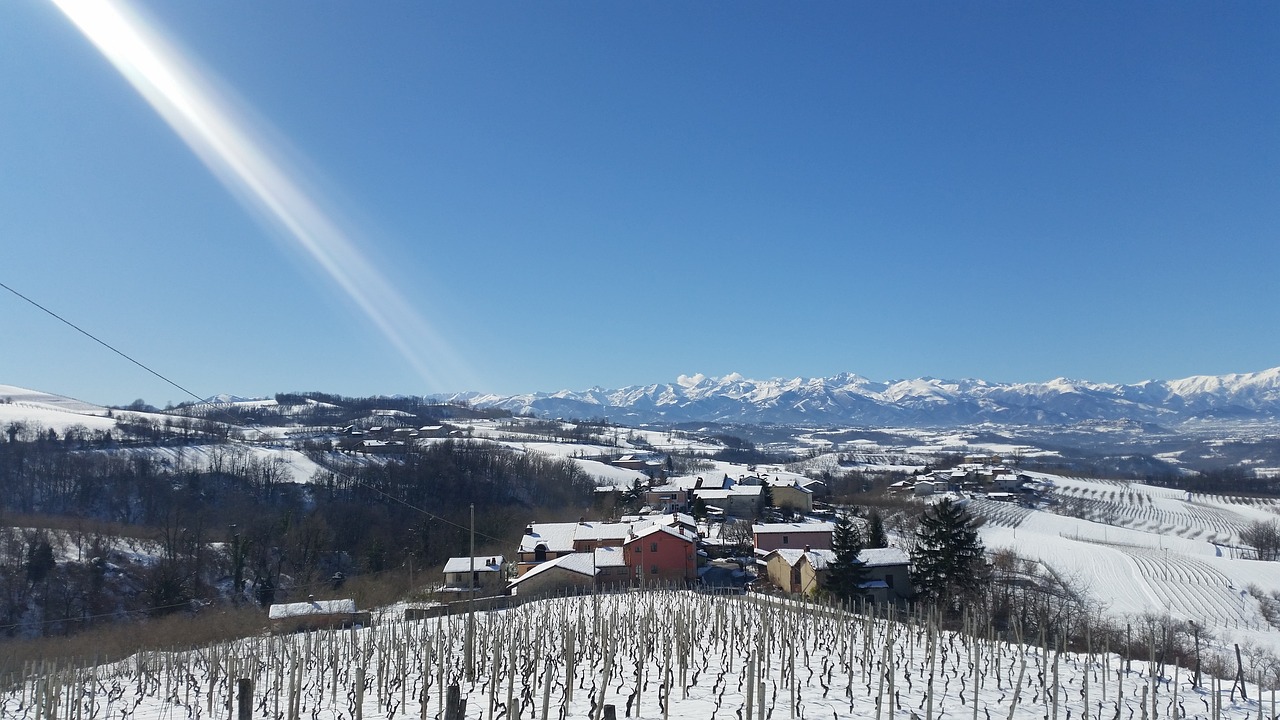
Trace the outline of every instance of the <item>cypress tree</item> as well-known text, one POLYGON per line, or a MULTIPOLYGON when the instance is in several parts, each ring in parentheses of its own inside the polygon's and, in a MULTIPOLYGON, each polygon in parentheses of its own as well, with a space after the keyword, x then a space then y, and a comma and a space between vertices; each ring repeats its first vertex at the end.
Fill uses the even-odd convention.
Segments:
POLYGON ((841 514, 836 521, 832 538, 832 547, 835 558, 827 565, 828 571, 825 588, 843 602, 848 602, 858 597, 861 593, 861 585, 866 582, 867 570, 864 562, 858 557, 863 549, 861 534, 846 514, 841 514))
POLYGON ((884 548, 888 547, 888 540, 883 521, 879 511, 872 509, 868 519, 868 528, 866 546, 869 548, 884 548))
POLYGON ((911 553, 913 583, 922 600, 932 603, 944 602, 955 607, 977 597, 983 589, 986 575, 983 545, 979 539, 973 518, 964 508, 947 498, 928 508, 921 518, 915 549, 911 553))

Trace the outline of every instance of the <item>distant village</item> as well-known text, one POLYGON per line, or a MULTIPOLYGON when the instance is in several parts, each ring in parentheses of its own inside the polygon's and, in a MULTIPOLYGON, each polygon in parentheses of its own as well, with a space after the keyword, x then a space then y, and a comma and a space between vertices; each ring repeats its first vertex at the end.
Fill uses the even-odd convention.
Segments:
MULTIPOLYGON (((652 481, 632 488, 601 487, 600 495, 633 494, 639 511, 608 520, 582 518, 576 522, 530 523, 511 556, 455 557, 446 564, 442 595, 459 600, 471 594, 537 596, 558 595, 643 586, 720 588, 738 591, 748 589, 810 597, 823 591, 827 567, 833 559, 834 508, 826 503, 828 489, 822 480, 752 471, 735 479, 722 471, 667 478, 661 460, 630 454, 613 461, 615 465, 644 472, 652 481)), ((1031 478, 1004 467, 996 457, 970 457, 957 467, 919 474, 891 485, 890 491, 915 498, 951 493, 1008 502, 1034 502, 1031 478)), ((870 602, 901 604, 912 598, 909 552, 903 547, 864 548, 859 558, 867 570, 863 599, 870 602)))
MULTIPOLYGON (((835 514, 843 510, 830 504, 826 482, 789 473, 775 474, 750 467, 735 479, 722 470, 667 478, 668 464, 658 457, 636 454, 609 459, 612 466, 642 472, 649 480, 629 487, 598 487, 599 508, 635 507, 635 512, 605 519, 582 518, 574 522, 535 522, 527 524, 518 546, 509 554, 449 558, 432 593, 440 603, 431 609, 409 609, 409 615, 429 616, 448 611, 450 604, 480 602, 486 607, 501 607, 501 601, 651 587, 704 589, 722 592, 760 592, 812 598, 824 594, 829 565, 834 561, 835 514)), ((890 494, 927 501, 934 496, 982 497, 992 501, 1032 504, 1042 501, 1033 478, 1004 466, 997 456, 970 456, 951 468, 920 472, 887 487, 890 494)), ((858 556, 866 572, 859 600, 870 603, 902 605, 914 598, 910 553, 901 538, 887 547, 864 548, 858 556)), ((414 435, 448 433, 444 428, 428 427, 393 435, 391 429, 373 428, 368 434, 380 437, 354 436, 360 452, 388 452, 414 435)), ((330 616, 327 604, 311 601, 290 606, 280 621, 293 628, 302 617, 336 617, 351 622, 345 614, 330 616)), ((849 516, 865 537, 865 519, 849 516)))

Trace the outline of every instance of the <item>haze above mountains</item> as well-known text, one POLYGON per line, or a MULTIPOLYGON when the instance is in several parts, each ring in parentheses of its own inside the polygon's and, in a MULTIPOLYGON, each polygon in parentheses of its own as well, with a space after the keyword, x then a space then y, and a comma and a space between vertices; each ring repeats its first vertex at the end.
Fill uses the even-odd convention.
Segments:
POLYGON ((606 417, 617 422, 680 422, 707 421, 745 423, 836 424, 919 426, 961 425, 985 422, 1040 425, 1071 424, 1095 420, 1126 421, 1172 425, 1200 421, 1268 421, 1280 418, 1280 367, 1258 372, 1123 384, 1101 383, 1061 378, 1039 383, 995 383, 977 379, 949 380, 926 378, 878 382, 848 372, 827 378, 753 380, 734 373, 722 377, 680 376, 674 383, 506 396, 480 393, 438 394, 435 398, 549 417, 582 418, 606 417))

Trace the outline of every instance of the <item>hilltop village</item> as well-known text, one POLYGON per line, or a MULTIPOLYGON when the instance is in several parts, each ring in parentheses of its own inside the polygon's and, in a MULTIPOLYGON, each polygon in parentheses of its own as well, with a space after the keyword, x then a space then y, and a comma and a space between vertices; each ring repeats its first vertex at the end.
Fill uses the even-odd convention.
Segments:
MULTIPOLYGON (((666 478, 658 461, 630 455, 614 461, 621 466, 652 473, 653 481, 629 489, 599 488, 602 506, 639 509, 607 519, 528 523, 518 546, 508 556, 454 557, 447 562, 441 596, 450 599, 499 594, 546 596, 638 587, 699 587, 735 591, 748 590, 812 597, 823 594, 829 567, 834 560, 833 537, 838 513, 848 517, 863 538, 868 534, 868 519, 827 503, 828 490, 823 480, 757 471, 734 478, 722 471, 666 478)), ((954 468, 923 473, 892 484, 890 492, 913 498, 950 494, 980 497, 999 502, 1035 503, 1038 499, 1031 479, 999 464, 999 458, 970 458, 954 468)), ((859 597, 866 602, 903 605, 914 597, 906 539, 892 537, 885 547, 865 547, 857 557, 866 570, 859 597)))

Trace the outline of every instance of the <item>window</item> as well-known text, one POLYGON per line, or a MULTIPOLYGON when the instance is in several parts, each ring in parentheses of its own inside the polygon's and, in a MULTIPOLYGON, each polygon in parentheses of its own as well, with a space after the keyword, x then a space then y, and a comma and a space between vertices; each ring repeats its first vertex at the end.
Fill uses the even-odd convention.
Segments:
POLYGON ((659 569, 657 565, 652 565, 651 568, 651 573, 654 574, 658 574, 659 570, 659 569))
POLYGON ((894 588, 894 576, 891 574, 886 574, 884 578, 886 585, 890 588, 894 588))
POLYGON ((658 550, 658 545, 656 542, 652 542, 654 543, 651 543, 651 552, 657 552, 658 550))
POLYGON ((789 544, 789 536, 783 534, 782 539, 782 544, 786 545, 789 544))
POLYGON ((544 544, 538 544, 534 550, 534 558, 535 562, 542 562, 547 560, 548 547, 544 544))
POLYGON ((638 578, 642 577, 643 572, 643 568, 637 564, 635 567, 635 576, 638 578))
POLYGON ((642 550, 642 548, 637 544, 634 548, 634 552, 639 554, 642 550))

